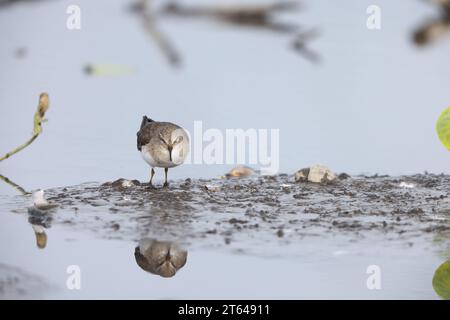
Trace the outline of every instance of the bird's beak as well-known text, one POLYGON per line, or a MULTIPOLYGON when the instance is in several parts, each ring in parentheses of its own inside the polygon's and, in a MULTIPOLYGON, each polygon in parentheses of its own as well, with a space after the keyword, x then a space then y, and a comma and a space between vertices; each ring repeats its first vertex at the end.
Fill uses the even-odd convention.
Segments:
POLYGON ((170 162, 172 162, 172 152, 173 148, 171 145, 169 148, 168 146, 169 154, 170 162))

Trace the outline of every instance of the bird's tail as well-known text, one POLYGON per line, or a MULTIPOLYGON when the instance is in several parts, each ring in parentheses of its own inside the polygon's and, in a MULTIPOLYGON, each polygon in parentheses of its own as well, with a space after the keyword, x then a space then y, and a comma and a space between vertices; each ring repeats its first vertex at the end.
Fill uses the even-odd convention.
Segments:
POLYGON ((151 119, 146 116, 143 116, 143 117, 140 128, 141 129, 147 124, 151 122, 153 122, 155 121, 151 119))

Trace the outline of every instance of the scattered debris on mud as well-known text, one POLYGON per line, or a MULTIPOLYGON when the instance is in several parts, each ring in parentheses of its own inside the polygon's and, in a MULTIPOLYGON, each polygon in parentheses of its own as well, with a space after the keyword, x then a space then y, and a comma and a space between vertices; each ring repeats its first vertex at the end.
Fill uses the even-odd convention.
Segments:
MULTIPOLYGON (((431 236, 447 238, 450 234, 450 175, 421 174, 397 177, 381 176, 349 176, 341 173, 332 183, 295 182, 294 176, 281 174, 274 176, 252 176, 247 178, 183 180, 172 183, 169 188, 152 187, 139 181, 122 179, 102 184, 92 183, 69 187, 46 190, 49 202, 56 203, 60 206, 41 215, 43 222, 66 225, 73 229, 93 232, 99 237, 138 241, 149 236, 161 240, 172 240, 190 244, 200 239, 209 239, 202 242, 215 247, 232 243, 265 244, 281 240, 284 244, 296 243, 306 237, 323 237, 344 236, 349 241, 357 241, 364 238, 373 239, 374 233, 382 236, 384 240, 403 240, 411 245, 417 237, 431 236)), ((38 217, 34 214, 32 223, 37 224, 38 217)))

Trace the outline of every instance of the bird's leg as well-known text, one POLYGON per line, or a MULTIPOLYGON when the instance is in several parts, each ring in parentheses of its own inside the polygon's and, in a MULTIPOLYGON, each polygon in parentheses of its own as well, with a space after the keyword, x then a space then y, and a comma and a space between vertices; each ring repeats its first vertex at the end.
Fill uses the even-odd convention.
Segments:
POLYGON ((150 187, 153 187, 152 180, 154 176, 155 173, 154 168, 151 168, 151 172, 149 184, 150 187))
POLYGON ((165 181, 163 187, 168 187, 169 185, 167 179, 168 172, 168 168, 165 168, 165 181))

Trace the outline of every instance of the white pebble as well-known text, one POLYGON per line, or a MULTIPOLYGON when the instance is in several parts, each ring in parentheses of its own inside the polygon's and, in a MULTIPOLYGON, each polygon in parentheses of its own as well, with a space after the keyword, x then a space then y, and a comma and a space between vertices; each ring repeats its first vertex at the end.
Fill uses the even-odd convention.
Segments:
POLYGON ((220 186, 214 185, 205 185, 205 189, 208 191, 213 192, 218 192, 220 190, 220 186))
POLYGON ((129 188, 133 186, 133 185, 132 181, 128 180, 123 180, 122 183, 122 187, 125 188, 129 188))
POLYGON ((411 183, 401 182, 399 185, 399 187, 404 188, 415 188, 415 184, 411 183))

